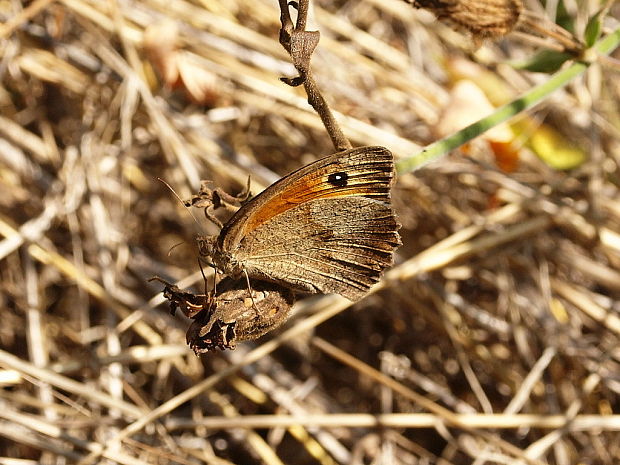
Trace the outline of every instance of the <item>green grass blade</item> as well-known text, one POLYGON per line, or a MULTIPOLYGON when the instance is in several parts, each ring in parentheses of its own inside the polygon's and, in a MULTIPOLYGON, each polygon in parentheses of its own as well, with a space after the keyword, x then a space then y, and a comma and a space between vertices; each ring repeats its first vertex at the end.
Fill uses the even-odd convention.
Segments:
MULTIPOLYGON (((515 100, 500 107, 490 115, 468 126, 454 134, 439 140, 427 146, 420 152, 401 159, 396 163, 397 172, 401 173, 413 171, 428 163, 437 159, 467 142, 477 137, 486 131, 508 120, 523 111, 531 108, 545 99, 553 92, 564 86, 579 75, 583 74, 590 64, 579 60, 567 68, 555 74, 546 82, 533 88, 515 100)), ((605 37, 592 47, 595 54, 602 55, 608 55, 620 45, 620 29, 617 30, 605 37)))

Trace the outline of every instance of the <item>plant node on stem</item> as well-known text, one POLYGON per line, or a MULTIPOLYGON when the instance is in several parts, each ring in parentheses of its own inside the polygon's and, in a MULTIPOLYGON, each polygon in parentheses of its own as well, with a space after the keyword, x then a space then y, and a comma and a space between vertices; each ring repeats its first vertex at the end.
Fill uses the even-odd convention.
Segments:
POLYGON ((311 73, 310 66, 311 57, 321 37, 318 31, 305 31, 307 19, 309 0, 300 0, 294 4, 298 12, 296 24, 293 25, 289 10, 290 3, 286 0, 279 0, 281 25, 279 41, 291 57, 292 62, 299 74, 296 78, 280 78, 284 83, 295 87, 303 84, 308 97, 308 102, 319 115, 329 135, 336 150, 340 151, 352 148, 351 144, 346 138, 318 87, 311 73))

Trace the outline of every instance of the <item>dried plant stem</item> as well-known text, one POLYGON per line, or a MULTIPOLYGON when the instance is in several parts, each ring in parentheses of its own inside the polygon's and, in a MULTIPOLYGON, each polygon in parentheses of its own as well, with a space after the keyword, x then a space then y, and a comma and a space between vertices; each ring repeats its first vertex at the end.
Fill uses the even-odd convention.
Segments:
MULTIPOLYGON (((539 95, 537 126, 526 128, 527 136, 546 136, 549 128, 565 143, 590 154, 577 169, 557 172, 535 156, 545 154, 531 137, 514 173, 501 173, 493 163, 491 151, 477 150, 399 179, 393 193, 404 240, 396 265, 368 297, 356 305, 336 296, 312 296, 297 303, 290 324, 258 342, 243 342, 233 351, 196 358, 184 343, 184 316, 171 317, 147 279, 155 274, 202 291, 203 280, 195 264, 195 250, 171 245, 193 243, 194 225, 156 178, 167 179, 185 199, 205 177, 232 193, 241 188, 251 171, 255 193, 287 169, 302 165, 328 142, 312 88, 314 78, 346 137, 355 145, 384 145, 401 157, 423 150, 414 141, 436 139, 436 123, 455 110, 450 85, 463 78, 473 81, 495 103, 508 88, 529 89, 530 74, 504 66, 480 66, 463 52, 463 38, 400 0, 310 3, 287 2, 280 2, 282 19, 270 0, 142 0, 33 0, 0 2, 1 59, 0 94, 0 238, 2 322, 0 334, 0 437, 5 457, 28 457, 30 462, 200 463, 230 465, 240 457, 263 463, 298 463, 300 455, 323 465, 358 463, 526 463, 526 456, 544 463, 579 463, 585 456, 597 463, 620 463, 620 451, 613 445, 620 430, 617 408, 620 320, 614 306, 620 298, 620 210, 616 177, 619 170, 618 93, 612 59, 600 48, 619 26, 598 12, 603 35, 597 45, 572 60, 598 64, 570 82, 570 89, 539 95), (178 25, 177 51, 199 78, 204 69, 217 78, 212 107, 187 100, 184 87, 162 88, 142 40, 163 20, 178 25), (319 347, 315 334, 349 354, 348 361, 319 347), (433 412, 408 395, 410 390, 448 411, 433 412), (288 53, 275 37, 283 24, 293 50, 288 53), (280 76, 299 76, 299 90, 278 82, 280 76), (319 35, 311 31, 313 14, 321 28, 320 51, 312 53, 319 35), (520 448, 509 452, 496 438, 520 448)), ((490 43, 476 54, 488 65, 535 54, 541 43, 507 40, 499 46, 490 43)), ((559 42, 523 23, 529 35, 559 46, 559 42)), ((517 100, 508 117, 537 102, 517 100)), ((612 15, 617 16, 618 1, 604 0, 612 15)), ((598 32, 591 21, 588 44, 598 32)), ((494 5, 513 0, 480 0, 494 5)))
MULTIPOLYGON (((27 250, 31 257, 42 263, 52 265, 65 275, 71 279, 79 286, 95 298, 103 302, 116 312, 120 318, 128 318, 132 313, 130 310, 115 300, 105 291, 101 285, 93 280, 77 269, 75 265, 65 258, 54 251, 49 251, 40 245, 32 243, 28 246, 27 250)), ((162 338, 150 327, 143 321, 135 321, 134 330, 152 344, 161 344, 162 338)), ((6 243, 23 242, 24 238, 19 232, 14 229, 0 216, 0 234, 6 237, 6 243)))
MULTIPOLYGON (((261 458, 263 462, 273 465, 284 465, 273 449, 259 434, 254 431, 247 430, 243 432, 245 440, 253 451, 261 458)), ((211 390, 207 394, 210 401, 219 406, 227 418, 234 419, 243 419, 244 417, 227 397, 215 391, 211 390)))
POLYGON ((558 279, 553 279, 552 284, 553 290, 570 302, 577 308, 594 320, 605 326, 608 329, 618 335, 620 335, 620 318, 613 313, 597 304, 594 300, 587 295, 582 288, 578 287, 573 284, 569 284, 558 279))
POLYGON ((18 14, 2 25, 0 25, 0 39, 3 39, 7 37, 12 33, 20 26, 36 15, 42 10, 56 0, 35 0, 18 14))
MULTIPOLYGON (((8 422, 0 425, 0 435, 21 444, 45 451, 49 451, 77 462, 84 456, 68 448, 62 443, 67 442, 84 451, 95 450, 98 446, 97 442, 84 440, 77 436, 67 433, 65 429, 34 415, 12 411, 8 406, 0 409, 0 417, 8 422)), ((150 463, 138 459, 134 456, 115 450, 110 450, 105 453, 105 458, 124 465, 146 465, 150 463)))
MULTIPOLYGON (((212 429, 253 428, 262 428, 266 429, 299 425, 307 427, 348 427, 371 428, 375 427, 394 428, 433 428, 443 420, 439 415, 427 413, 363 414, 336 414, 283 415, 249 415, 233 418, 224 416, 203 418, 199 421, 172 419, 164 423, 168 430, 193 429, 200 426, 212 429)), ((473 414, 455 414, 455 418, 462 424, 470 428, 516 429, 526 428, 555 429, 565 427, 566 417, 562 415, 514 414, 473 414)), ((620 431, 620 415, 578 415, 571 422, 569 430, 578 431, 596 428, 602 431, 620 431)))
POLYGON ((88 399, 102 406, 117 409, 124 415, 130 418, 139 418, 144 415, 144 411, 130 403, 113 397, 105 393, 93 389, 92 387, 53 372, 47 369, 38 367, 7 352, 0 350, 0 366, 18 371, 23 374, 37 379, 50 385, 65 391, 76 394, 83 398, 88 399))
POLYGON ((453 412, 445 408, 412 390, 395 380, 382 373, 326 341, 322 339, 315 337, 312 342, 317 347, 328 355, 345 364, 354 368, 362 374, 380 383, 385 385, 395 392, 404 397, 427 409, 438 416, 449 426, 460 428, 474 434, 483 435, 487 441, 498 446, 506 452, 526 461, 532 464, 542 464, 537 460, 531 459, 525 456, 523 451, 517 447, 490 434, 474 430, 466 425, 459 422, 459 417, 453 412))
MULTIPOLYGON (((238 371, 243 367, 251 364, 273 352, 285 342, 299 336, 308 330, 329 319, 350 306, 351 302, 337 295, 328 295, 321 299, 321 310, 283 333, 278 337, 269 341, 247 354, 242 362, 232 365, 212 375, 164 403, 125 428, 109 441, 110 444, 123 440, 140 431, 147 425, 153 422, 209 389, 238 371)), ((82 461, 81 465, 95 463, 100 456, 105 453, 106 448, 103 447, 92 453, 82 461)))
POLYGON ((583 49, 583 44, 579 43, 575 37, 567 31, 545 17, 542 17, 527 10, 522 13, 519 23, 519 26, 523 29, 535 32, 544 37, 548 37, 557 41, 566 52, 578 52, 583 49))
POLYGON ((305 31, 309 4, 309 0, 299 0, 297 23, 294 27, 290 14, 287 0, 279 0, 281 15, 280 43, 291 56, 293 64, 299 73, 299 77, 291 78, 282 78, 281 80, 291 86, 296 86, 303 84, 308 97, 308 102, 319 115, 337 152, 352 148, 351 144, 345 136, 325 99, 321 93, 312 75, 310 68, 310 62, 312 54, 319 40, 319 32, 305 31))
POLYGON ((352 148, 352 145, 345 136, 326 101, 320 92, 316 82, 309 71, 303 84, 308 96, 308 101, 313 108, 317 111, 331 139, 336 151, 342 151, 352 148))

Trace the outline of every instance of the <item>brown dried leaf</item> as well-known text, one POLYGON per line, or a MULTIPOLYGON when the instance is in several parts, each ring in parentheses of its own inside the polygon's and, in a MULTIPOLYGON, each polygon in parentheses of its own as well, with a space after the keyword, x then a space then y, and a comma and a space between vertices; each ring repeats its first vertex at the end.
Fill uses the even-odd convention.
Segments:
POLYGON ((160 75, 166 86, 173 87, 177 85, 179 77, 179 72, 176 60, 177 52, 178 27, 176 22, 171 20, 164 20, 147 27, 144 33, 143 44, 144 49, 148 57, 160 75))
POLYGON ((221 94, 220 90, 221 84, 217 76, 191 60, 190 56, 185 52, 178 52, 176 56, 176 63, 180 81, 192 101, 196 103, 212 106, 216 104, 221 94))
POLYGON ((221 85, 216 75, 205 69, 191 59, 191 55, 185 51, 178 49, 178 27, 175 21, 166 20, 152 25, 147 28, 144 35, 143 46, 150 60, 166 86, 172 89, 180 88, 186 91, 189 98, 195 103, 211 106, 215 105, 220 95, 219 89, 221 85))
MULTIPOLYGON (((462 80, 457 82, 450 92, 450 99, 444 110, 439 122, 434 128, 434 132, 440 137, 446 137, 487 116, 494 111, 494 107, 480 88, 471 80, 462 80)), ((515 171, 518 163, 519 154, 512 144, 514 134, 511 128, 504 123, 485 132, 481 137, 487 141, 495 157, 496 162, 499 168, 507 172, 515 171)), ((463 151, 467 154, 467 148, 463 151)))

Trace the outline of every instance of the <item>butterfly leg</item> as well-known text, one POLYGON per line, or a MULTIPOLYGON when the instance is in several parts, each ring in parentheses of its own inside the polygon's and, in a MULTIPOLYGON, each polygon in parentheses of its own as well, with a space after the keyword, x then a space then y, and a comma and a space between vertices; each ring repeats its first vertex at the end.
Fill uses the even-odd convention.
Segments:
POLYGON ((259 316, 259 312, 258 307, 257 307, 253 297, 253 293, 248 274, 246 270, 244 269, 243 271, 245 276, 248 289, 250 297, 252 303, 252 307, 254 310, 257 317, 259 316))
POLYGON ((206 218, 221 229, 223 225, 221 221, 214 214, 215 210, 223 208, 234 213, 237 210, 251 197, 250 186, 251 179, 248 175, 248 180, 245 188, 238 195, 232 195, 217 187, 212 189, 209 185, 209 181, 202 181, 198 194, 194 195, 189 199, 183 202, 186 207, 195 207, 204 209, 204 213, 206 218))
POLYGON ((209 291, 208 286, 208 279, 203 269, 201 257, 198 257, 198 262, 200 271, 202 275, 204 284, 204 294, 209 307, 215 309, 215 303, 217 291, 217 280, 216 269, 214 265, 211 263, 207 264, 213 268, 214 272, 213 283, 213 287, 211 291, 209 291))
POLYGON ((209 295, 198 295, 182 290, 177 286, 164 280, 158 276, 154 276, 147 281, 158 281, 165 285, 163 292, 164 297, 169 301, 170 308, 170 312, 173 316, 177 310, 181 310, 183 314, 189 318, 194 318, 200 313, 206 310, 210 312, 213 310, 213 304, 209 295))
POLYGON ((227 208, 237 208, 244 203, 250 198, 251 194, 250 190, 251 180, 251 176, 248 176, 245 188, 237 195, 232 195, 227 193, 220 188, 216 188, 213 190, 213 194, 219 196, 220 204, 217 206, 213 205, 216 208, 221 205, 227 208))

